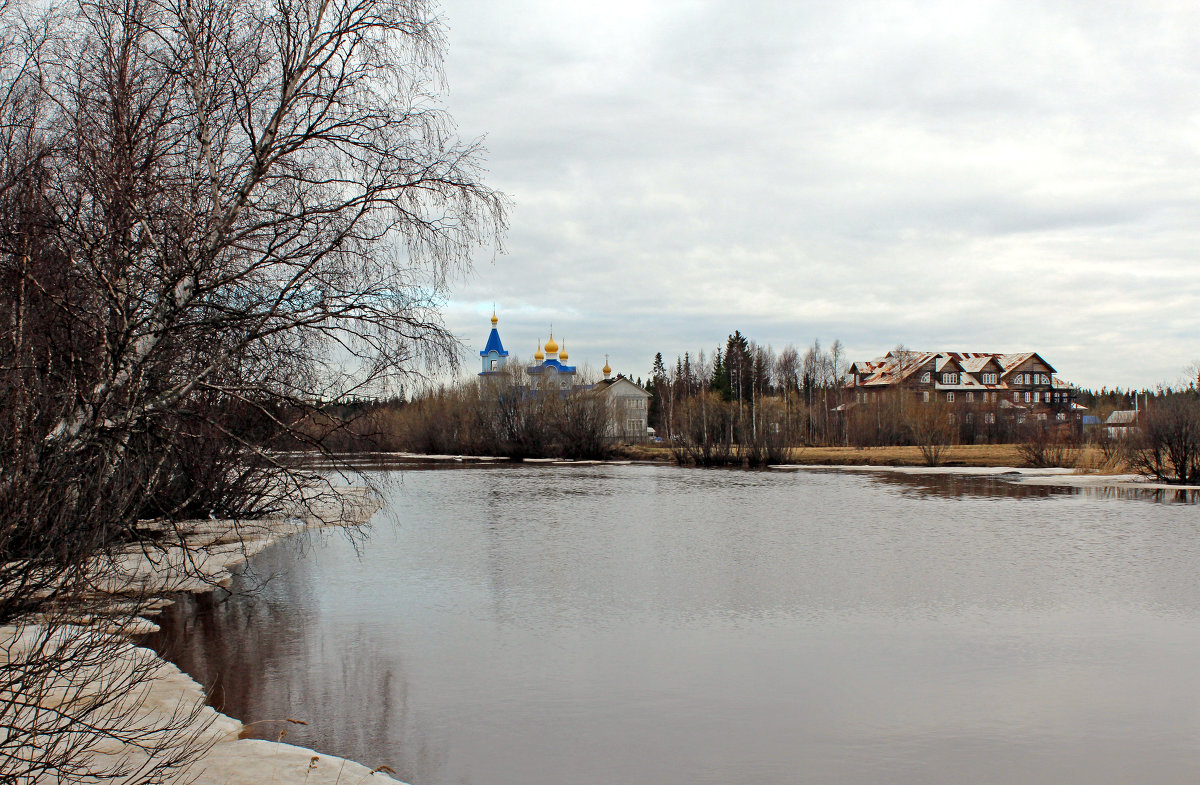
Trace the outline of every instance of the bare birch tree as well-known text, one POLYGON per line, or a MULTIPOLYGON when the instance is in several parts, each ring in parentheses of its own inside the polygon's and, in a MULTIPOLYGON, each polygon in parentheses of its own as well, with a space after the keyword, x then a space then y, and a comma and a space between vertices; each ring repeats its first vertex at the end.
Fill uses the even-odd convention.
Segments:
MULTIPOLYGON (((0 437, 0 625, 87 594, 97 582, 97 555, 162 538, 170 527, 148 531, 141 520, 256 515, 292 502, 308 478, 269 449, 314 400, 326 400, 452 359, 455 347, 436 310, 451 280, 467 266, 476 247, 495 245, 504 226, 504 198, 481 183, 480 144, 458 140, 438 98, 443 31, 427 0, 75 0, 60 6, 0 7, 0 385, 5 421, 0 437)), ((111 648, 106 644, 27 665, 49 678, 111 648)), ((46 772, 69 776, 80 761, 67 752, 48 762, 46 772)), ((0 780, 14 776, 13 759, 0 759, 0 780)), ((0 713, 17 704, 2 690, 0 713)), ((38 716, 9 711, 4 721, 38 716)))

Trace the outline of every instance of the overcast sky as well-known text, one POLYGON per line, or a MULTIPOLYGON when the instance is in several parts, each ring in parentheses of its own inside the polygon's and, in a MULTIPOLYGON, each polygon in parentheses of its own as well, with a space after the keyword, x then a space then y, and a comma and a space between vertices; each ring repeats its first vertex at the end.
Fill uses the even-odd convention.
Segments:
POLYGON ((1200 351, 1200 5, 1188 3, 1074 2, 816 2, 443 0, 449 38, 447 103, 465 137, 487 135, 489 182, 513 199, 506 255, 481 258, 470 278, 455 287, 446 320, 467 346, 467 370, 476 370, 494 300, 506 348, 528 359, 550 330, 570 351, 571 362, 599 369, 607 352, 616 371, 646 377, 656 351, 668 358, 721 345, 733 329, 776 349, 841 339, 851 359, 875 358, 899 343, 918 350, 1037 351, 1066 379, 1085 386, 1175 383, 1200 351))

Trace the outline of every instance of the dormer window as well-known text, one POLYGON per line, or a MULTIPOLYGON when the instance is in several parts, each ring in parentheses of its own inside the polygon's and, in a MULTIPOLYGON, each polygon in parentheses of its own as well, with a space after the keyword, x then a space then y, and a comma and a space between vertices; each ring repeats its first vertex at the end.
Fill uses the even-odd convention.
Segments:
POLYGON ((943 384, 958 384, 958 373, 947 373, 942 375, 942 380, 943 384))
POLYGON ((931 380, 931 372, 924 372, 919 380, 923 383, 929 383, 931 380))
POLYGON ((986 373, 982 374, 982 384, 988 385, 992 385, 997 384, 997 373, 986 373))

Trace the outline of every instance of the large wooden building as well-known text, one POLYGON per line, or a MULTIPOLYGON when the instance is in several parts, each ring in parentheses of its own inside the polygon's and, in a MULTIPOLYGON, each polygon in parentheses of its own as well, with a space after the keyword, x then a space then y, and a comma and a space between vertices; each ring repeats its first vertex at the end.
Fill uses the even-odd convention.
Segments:
POLYGON ((846 387, 849 397, 846 407, 882 401, 885 396, 904 390, 923 401, 953 404, 955 408, 981 408, 1013 410, 1021 420, 1026 413, 1033 413, 1039 419, 1067 420, 1073 412, 1083 409, 1075 403, 1076 393, 1071 385, 1059 379, 1054 368, 1036 352, 1009 354, 965 352, 919 352, 895 350, 874 360, 852 363, 846 387))

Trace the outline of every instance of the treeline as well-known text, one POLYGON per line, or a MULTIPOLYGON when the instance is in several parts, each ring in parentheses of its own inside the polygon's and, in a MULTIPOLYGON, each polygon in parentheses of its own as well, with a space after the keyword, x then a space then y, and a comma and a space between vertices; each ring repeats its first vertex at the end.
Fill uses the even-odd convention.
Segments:
POLYGON ((844 445, 862 447, 904 445, 919 445, 932 463, 945 445, 1010 443, 1023 441, 1052 442, 1078 441, 1080 435, 1073 421, 1033 420, 1026 422, 1024 413, 997 403, 926 404, 908 390, 893 390, 878 396, 869 404, 855 406, 846 393, 849 362, 839 340, 824 349, 818 339, 802 351, 791 345, 776 353, 770 346, 761 345, 735 331, 721 347, 694 356, 686 352, 669 367, 660 353, 655 356, 646 389, 651 393, 650 422, 682 463, 708 465, 782 460, 786 447, 844 445))
POLYGON ((735 331, 721 348, 677 357, 672 368, 666 365, 660 352, 655 357, 646 389, 651 393, 649 422, 665 440, 690 446, 705 453, 710 447, 721 453, 721 445, 754 445, 766 449, 770 444, 795 445, 836 443, 844 435, 833 409, 840 403, 840 389, 845 383, 847 362, 841 343, 835 340, 827 351, 817 340, 803 352, 790 344, 777 354, 770 346, 761 345, 735 331))
POLYGON ((320 437, 323 448, 335 452, 398 451, 431 454, 482 455, 521 459, 555 457, 596 460, 611 457, 618 445, 609 437, 610 415, 607 401, 600 393, 585 389, 567 394, 557 390, 545 393, 531 389, 525 382, 522 362, 513 357, 507 368, 497 375, 477 378, 432 390, 406 403, 402 398, 374 405, 330 407, 310 420, 309 432, 320 437))

